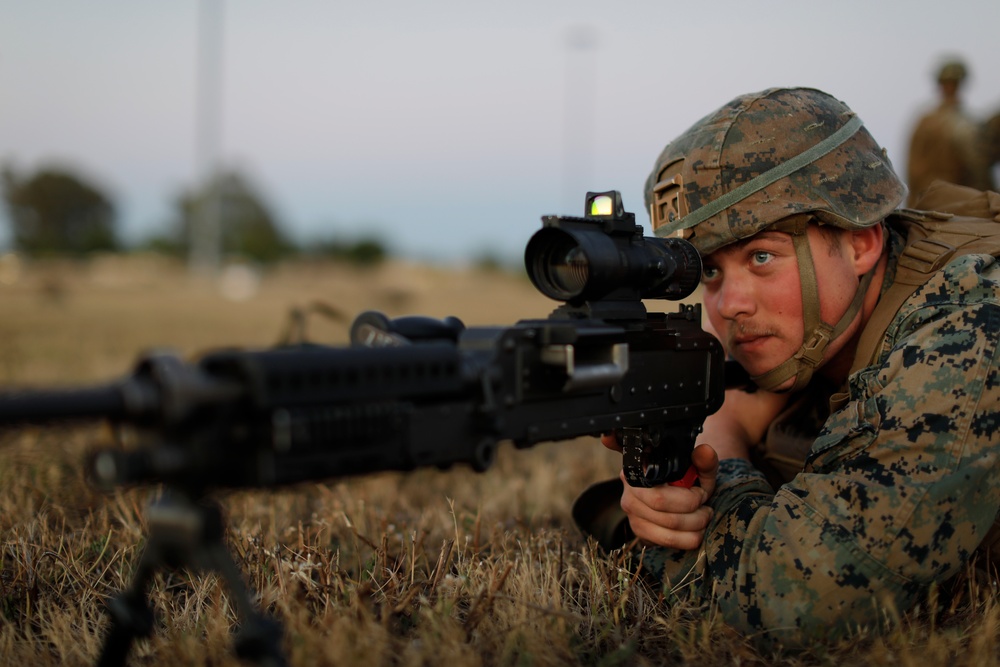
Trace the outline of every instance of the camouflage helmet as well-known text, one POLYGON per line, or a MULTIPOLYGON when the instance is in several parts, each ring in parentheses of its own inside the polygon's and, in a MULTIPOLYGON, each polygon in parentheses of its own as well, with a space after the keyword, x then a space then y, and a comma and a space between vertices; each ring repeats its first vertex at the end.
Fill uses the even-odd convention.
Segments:
POLYGON ((848 106, 827 94, 811 88, 775 88, 740 96, 696 123, 662 151, 645 185, 645 199, 654 232, 660 237, 682 233, 704 254, 755 234, 790 216, 808 212, 821 223, 852 229, 874 225, 891 213, 904 198, 907 190, 894 171, 887 156, 848 106))

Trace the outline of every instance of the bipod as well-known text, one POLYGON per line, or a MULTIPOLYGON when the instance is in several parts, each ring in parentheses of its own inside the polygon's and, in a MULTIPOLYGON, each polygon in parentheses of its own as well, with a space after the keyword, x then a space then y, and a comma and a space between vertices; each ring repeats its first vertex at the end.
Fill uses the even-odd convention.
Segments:
POLYGON ((102 667, 124 667, 134 639, 152 636, 154 623, 153 610, 147 599, 147 588, 158 570, 184 568, 218 573, 222 578, 236 607, 241 628, 233 644, 237 657, 265 667, 283 667, 287 664, 281 650, 282 628, 278 622, 264 615, 251 600, 249 591, 236 564, 223 542, 224 525, 221 510, 217 504, 202 498, 195 500, 185 493, 167 489, 162 497, 147 508, 146 514, 149 530, 147 543, 128 588, 107 602, 107 610, 111 618, 110 628, 105 638, 98 664, 102 667))

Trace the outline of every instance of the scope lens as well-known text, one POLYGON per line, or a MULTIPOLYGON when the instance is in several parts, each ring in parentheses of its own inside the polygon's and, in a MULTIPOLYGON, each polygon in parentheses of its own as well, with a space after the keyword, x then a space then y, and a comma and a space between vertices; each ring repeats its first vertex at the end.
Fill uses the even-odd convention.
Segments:
POLYGON ((560 256, 554 257, 555 261, 551 262, 549 275, 553 284, 559 289, 569 294, 575 295, 580 293, 586 285, 589 278, 589 262, 585 254, 579 246, 574 246, 560 256))
POLYGON ((588 281, 592 279, 592 268, 590 258, 577 238, 563 230, 551 228, 545 228, 534 235, 526 248, 526 267, 533 283, 543 294, 557 300, 568 301, 577 298, 588 289, 588 281))

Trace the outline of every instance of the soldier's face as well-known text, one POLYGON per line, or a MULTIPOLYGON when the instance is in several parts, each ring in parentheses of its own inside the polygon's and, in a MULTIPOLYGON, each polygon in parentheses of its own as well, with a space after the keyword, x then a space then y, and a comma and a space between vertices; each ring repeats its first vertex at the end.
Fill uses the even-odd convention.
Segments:
MULTIPOLYGON (((794 355, 802 345, 804 329, 801 282, 798 264, 791 235, 781 232, 765 231, 747 240, 726 246, 704 258, 704 305, 711 324, 727 350, 751 375, 759 375, 771 370, 794 355)), ((847 232, 821 233, 818 227, 810 224, 807 234, 816 271, 820 302, 820 315, 824 322, 836 323, 847 309, 857 289, 858 279, 847 245, 847 232)), ((838 353, 844 345, 845 336, 830 344, 825 356, 826 360, 838 353)))

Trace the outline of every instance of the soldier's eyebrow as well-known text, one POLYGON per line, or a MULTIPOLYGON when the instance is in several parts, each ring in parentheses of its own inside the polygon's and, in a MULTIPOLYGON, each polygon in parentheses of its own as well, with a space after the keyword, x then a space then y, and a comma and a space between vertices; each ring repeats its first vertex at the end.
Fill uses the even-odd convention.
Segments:
POLYGON ((723 247, 718 249, 702 258, 704 263, 714 267, 712 258, 715 257, 743 252, 749 244, 762 241, 780 244, 786 246, 792 246, 792 241, 791 236, 785 232, 771 231, 765 230, 747 238, 741 239, 723 247))
POLYGON ((772 231, 765 230, 753 236, 743 240, 740 242, 747 244, 757 240, 775 241, 778 242, 791 244, 792 240, 790 235, 784 232, 772 231))
POLYGON ((728 247, 736 251, 744 249, 749 244, 760 241, 766 241, 791 245, 792 241, 790 235, 783 232, 771 231, 765 230, 750 237, 739 240, 719 250, 724 250, 728 247))

